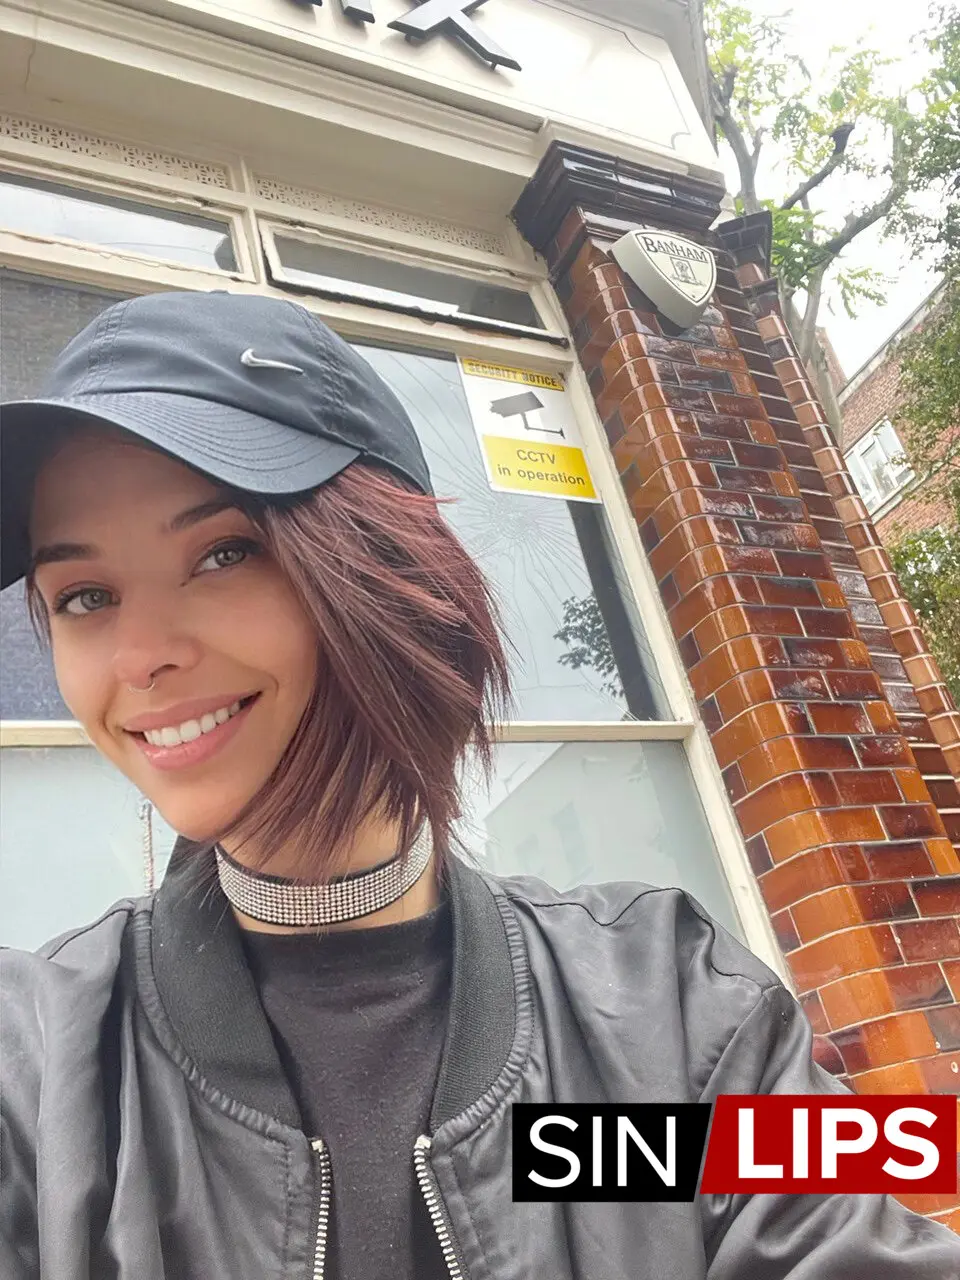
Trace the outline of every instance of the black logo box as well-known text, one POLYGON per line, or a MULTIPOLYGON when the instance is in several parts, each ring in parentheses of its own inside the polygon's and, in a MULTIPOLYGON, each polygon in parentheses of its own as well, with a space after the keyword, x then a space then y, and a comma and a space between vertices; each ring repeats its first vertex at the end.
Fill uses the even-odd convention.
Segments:
POLYGON ((542 1104, 518 1103, 512 1105, 513 1201, 518 1202, 688 1202, 695 1199, 711 1115, 710 1103, 670 1104, 542 1104), (668 1168, 670 1119, 673 1123, 674 1185, 669 1185, 628 1129, 624 1143, 626 1179, 620 1186, 618 1172, 621 1118, 628 1122, 645 1143, 655 1161, 668 1168), (543 1186, 530 1176, 532 1172, 547 1180, 567 1179, 574 1169, 577 1177, 563 1186, 543 1186), (596 1162, 594 1149, 595 1117, 600 1121, 600 1155, 596 1162), (545 1117, 560 1117, 561 1121, 552 1121, 535 1128, 545 1117), (594 1185, 595 1173, 599 1173, 599 1185, 594 1185), (558 1151, 542 1150, 544 1144, 558 1151))

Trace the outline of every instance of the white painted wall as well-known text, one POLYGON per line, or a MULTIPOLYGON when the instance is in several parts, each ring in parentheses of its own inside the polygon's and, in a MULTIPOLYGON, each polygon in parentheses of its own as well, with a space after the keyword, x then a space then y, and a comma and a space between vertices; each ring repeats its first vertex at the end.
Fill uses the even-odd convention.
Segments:
POLYGON ((527 125, 550 120, 561 136, 591 135, 596 140, 645 145, 698 166, 714 167, 713 150, 666 41, 615 21, 565 7, 551 0, 489 0, 471 18, 521 63, 522 70, 489 67, 459 41, 440 32, 421 44, 412 43, 387 24, 414 7, 413 0, 374 0, 375 23, 359 23, 343 16, 338 0, 328 0, 320 7, 280 0, 127 0, 127 5, 267 47, 284 49, 310 61, 319 59, 339 69, 463 106, 476 112, 527 125))
MULTIPOLYGON (((405 155, 393 167, 381 148, 390 141, 462 162, 491 140, 498 155, 483 155, 482 168, 512 176, 503 197, 515 195, 553 137, 665 167, 707 175, 719 170, 712 145, 666 39, 610 16, 553 0, 488 0, 472 17, 521 63, 522 71, 490 66, 445 32, 413 44, 387 23, 414 7, 414 0, 374 0, 375 23, 358 23, 343 16, 339 0, 325 0, 321 7, 291 0, 61 0, 53 7, 40 0, 0 0, 0 107, 7 92, 34 94, 64 105, 91 106, 158 122, 166 115, 178 130, 189 119, 201 134, 208 121, 222 137, 229 119, 258 146, 271 137, 278 150, 319 148, 318 158, 335 152, 319 134, 336 128, 343 152, 385 171, 409 165, 405 155), (289 119, 269 125, 278 109, 300 117, 303 127, 289 119), (357 126, 368 141, 344 133, 357 126)), ((644 0, 636 5, 637 19, 663 8, 665 31, 677 6, 668 0, 644 0)))

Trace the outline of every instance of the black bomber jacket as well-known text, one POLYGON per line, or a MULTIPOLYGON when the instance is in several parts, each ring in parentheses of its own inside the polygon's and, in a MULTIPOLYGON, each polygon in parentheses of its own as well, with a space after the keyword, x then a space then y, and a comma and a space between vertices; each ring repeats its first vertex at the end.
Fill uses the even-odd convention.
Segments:
MULTIPOLYGON (((960 1237, 880 1196, 703 1196, 683 1204, 517 1203, 512 1200, 510 1107, 513 1102, 708 1101, 721 1093, 817 1093, 843 1090, 811 1060, 811 1031, 798 1005, 773 974, 679 891, 622 882, 559 893, 533 878, 495 879, 455 861, 448 872, 455 947, 449 1027, 428 1133, 411 1153, 452 1280, 960 1280, 960 1237)), ((323 1229, 331 1211, 322 1143, 304 1132, 243 954, 238 928, 213 872, 211 854, 180 846, 156 895, 119 902, 93 924, 60 937, 36 953, 0 952, 2 1084, 0 1167, 0 1280, 323 1280, 323 1229)))

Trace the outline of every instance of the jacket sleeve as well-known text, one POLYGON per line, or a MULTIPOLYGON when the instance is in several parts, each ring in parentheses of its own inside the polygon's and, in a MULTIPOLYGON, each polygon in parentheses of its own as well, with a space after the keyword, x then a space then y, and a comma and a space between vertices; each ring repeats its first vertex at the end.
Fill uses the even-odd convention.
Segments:
MULTIPOLYGON (((34 1064, 39 1054, 39 1035, 35 1020, 14 1014, 9 1001, 0 998, 0 1277, 4 1280, 39 1280, 40 1272, 37 1224, 36 1120, 40 1106, 40 1092, 34 1064)), ((0 954, 0 992, 5 992, 13 953, 5 949, 0 954)))
MULTIPOLYGON (((949 1229, 911 1212, 889 1196, 819 1195, 780 1196, 772 1195, 701 1196, 709 1280, 855 1280, 960 1280, 960 1238, 949 1229)), ((800 1006, 778 982, 764 989, 753 1009, 731 1037, 714 1070, 701 1100, 712 1101, 720 1094, 757 1093, 850 1093, 845 1087, 818 1066, 812 1058, 812 1031, 800 1006)))

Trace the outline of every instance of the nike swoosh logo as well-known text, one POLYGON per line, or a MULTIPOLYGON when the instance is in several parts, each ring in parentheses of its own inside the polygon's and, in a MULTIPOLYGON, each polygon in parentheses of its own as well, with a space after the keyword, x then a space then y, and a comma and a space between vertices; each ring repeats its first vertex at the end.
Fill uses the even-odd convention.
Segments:
POLYGON ((249 368, 256 368, 281 370, 303 375, 304 369, 288 363, 258 357, 254 352, 253 348, 248 348, 241 353, 240 363, 249 368))

